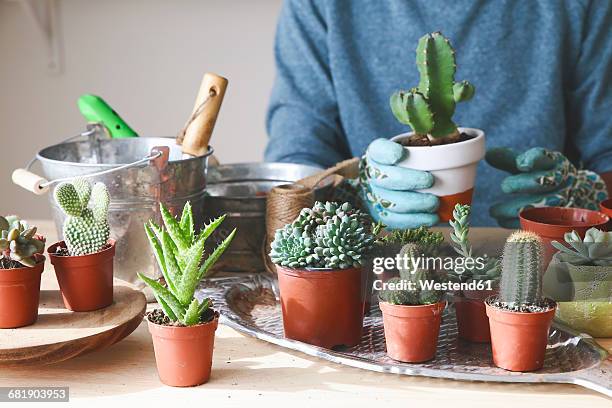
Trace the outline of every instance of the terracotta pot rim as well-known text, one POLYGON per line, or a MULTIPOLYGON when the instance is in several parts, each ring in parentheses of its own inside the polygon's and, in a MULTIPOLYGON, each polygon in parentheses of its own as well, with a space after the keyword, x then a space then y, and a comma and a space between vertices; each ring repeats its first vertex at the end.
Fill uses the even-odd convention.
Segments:
POLYGON ((150 321, 148 315, 146 318, 147 323, 148 323, 163 330, 163 328, 180 329, 191 329, 206 326, 211 324, 219 320, 220 315, 218 311, 214 311, 215 315, 215 317, 209 321, 204 323, 199 323, 195 325, 187 326, 182 326, 162 325, 158 324, 151 321, 150 321))
POLYGON ((539 230, 538 233, 544 235, 544 231, 548 233, 552 236, 556 237, 558 233, 548 231, 548 228, 558 228, 560 227, 565 229, 576 228, 587 228, 600 226, 604 226, 610 221, 610 217, 598 211, 571 207, 532 207, 522 210, 519 214, 519 219, 526 223, 539 226, 543 230, 539 230), (551 211, 556 211, 562 213, 573 213, 577 212, 586 214, 594 220, 591 222, 582 222, 569 220, 568 225, 547 222, 543 220, 539 220, 531 213, 549 212, 551 211))
POLYGON ((44 271, 45 262, 38 262, 34 267, 24 267, 5 269, 0 269, 0 284, 12 283, 17 282, 27 282, 39 279, 39 277, 44 271))
POLYGON ((279 265, 275 265, 277 268, 277 273, 282 273, 286 275, 297 277, 303 277, 307 276, 312 278, 327 277, 343 273, 357 271, 362 271, 364 267, 356 267, 340 269, 323 268, 317 269, 293 268, 283 266, 279 265))
POLYGON ((41 265, 43 265, 43 271, 44 269, 45 259, 43 259, 35 264, 35 265, 31 267, 25 266, 16 268, 0 269, 0 273, 1 275, 2 271, 12 271, 27 270, 29 271, 37 268, 41 265))
POLYGON ((108 247, 101 250, 97 252, 92 254, 72 256, 71 255, 61 256, 54 254, 55 251, 51 252, 52 249, 56 249, 58 247, 66 248, 65 241, 59 241, 55 243, 48 247, 47 252, 50 258, 52 263, 54 259, 82 259, 88 257, 92 257, 104 254, 114 249, 116 245, 116 240, 110 238, 107 242, 108 247))
POLYGON ((401 318, 415 319, 428 318, 435 316, 431 312, 441 314, 447 305, 447 301, 443 301, 431 304, 423 305, 396 305, 383 301, 378 303, 382 313, 401 318))
POLYGON ((484 300, 485 306, 489 309, 510 315, 530 316, 539 316, 547 314, 552 311, 554 312, 557 308, 557 302, 549 298, 545 298, 551 303, 551 307, 545 311, 537 312, 521 312, 513 311, 497 307, 490 304, 490 303, 496 295, 488 297, 484 300))

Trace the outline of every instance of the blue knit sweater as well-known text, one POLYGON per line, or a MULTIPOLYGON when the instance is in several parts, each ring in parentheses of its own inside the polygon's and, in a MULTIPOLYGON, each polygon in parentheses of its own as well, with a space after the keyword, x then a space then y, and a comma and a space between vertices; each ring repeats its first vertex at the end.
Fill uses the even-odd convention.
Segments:
MULTIPOLYGON (((275 45, 277 75, 271 98, 267 121, 269 137, 265 160, 313 164, 326 167, 346 158, 362 155, 370 142, 379 137, 389 138, 410 129, 396 121, 389 108, 388 98, 396 89, 408 89, 418 84, 418 73, 415 63, 415 51, 418 40, 425 33, 441 30, 455 47, 458 66, 456 80, 468 79, 476 88, 476 95, 471 101, 457 105, 454 119, 459 126, 482 128, 487 134, 487 147, 508 146, 521 150, 536 146, 562 151, 585 167, 598 172, 612 171, 612 1, 600 0, 286 0, 280 14, 275 45)), ((500 183, 505 174, 482 162, 479 166, 473 208, 473 225, 495 225, 487 212, 491 204, 502 199, 500 183)))

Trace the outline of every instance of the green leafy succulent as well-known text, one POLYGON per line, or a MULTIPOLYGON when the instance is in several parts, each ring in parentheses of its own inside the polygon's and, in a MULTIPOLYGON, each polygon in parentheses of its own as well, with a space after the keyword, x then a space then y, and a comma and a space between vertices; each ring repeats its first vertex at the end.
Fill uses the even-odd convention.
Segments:
POLYGON ((270 255, 272 262, 278 265, 293 268, 322 268, 343 269, 362 266, 364 255, 372 248, 375 237, 371 230, 371 221, 367 215, 360 210, 353 207, 348 203, 341 204, 333 202, 316 202, 312 208, 304 208, 293 222, 276 231, 271 247, 270 255))
POLYGON ((0 216, 0 258, 12 260, 28 267, 34 267, 37 263, 37 255, 43 254, 45 243, 45 239, 41 236, 36 234, 37 227, 29 227, 26 221, 21 220, 15 215, 4 217, 0 216))
POLYGON ((160 207, 164 228, 150 221, 144 227, 164 278, 166 286, 140 273, 138 275, 152 290, 165 315, 172 321, 187 326, 198 324, 211 306, 211 299, 205 299, 201 302, 194 297, 196 287, 230 244, 236 232, 235 228, 204 261, 203 260, 205 241, 224 220, 225 216, 217 218, 198 232, 195 231, 191 204, 187 201, 179 221, 160 203, 160 207))
POLYGON ((567 262, 574 265, 603 266, 608 266, 612 265, 612 232, 605 232, 591 227, 585 234, 584 240, 574 231, 564 234, 564 240, 570 247, 565 246, 557 241, 552 241, 552 246, 559 250, 559 259, 564 262, 567 262))

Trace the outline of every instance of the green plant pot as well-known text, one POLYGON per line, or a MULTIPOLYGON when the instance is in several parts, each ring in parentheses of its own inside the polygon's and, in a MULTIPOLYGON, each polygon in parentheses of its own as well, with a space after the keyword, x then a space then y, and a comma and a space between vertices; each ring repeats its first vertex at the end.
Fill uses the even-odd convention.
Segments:
POLYGON ((567 264, 567 270, 573 286, 572 301, 558 303, 557 317, 575 329, 595 337, 612 337, 612 267, 606 266, 578 266, 567 264))

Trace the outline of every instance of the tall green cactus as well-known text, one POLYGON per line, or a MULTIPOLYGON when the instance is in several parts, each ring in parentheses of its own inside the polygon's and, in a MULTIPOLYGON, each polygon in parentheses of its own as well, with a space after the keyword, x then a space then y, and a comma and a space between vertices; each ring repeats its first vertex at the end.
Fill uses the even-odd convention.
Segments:
POLYGON ((541 238, 533 232, 523 231, 516 231, 507 239, 504 249, 502 260, 502 267, 499 300, 511 308, 540 304, 542 300, 542 278, 544 250, 541 238))
POLYGON ((110 230, 108 219, 108 210, 110 198, 107 188, 103 183, 97 183, 92 187, 87 180, 80 178, 75 178, 72 183, 62 183, 56 189, 54 195, 57 203, 67 216, 64 222, 63 229, 64 239, 70 256, 78 256, 92 254, 101 250, 109 242, 110 230), (88 207, 91 200, 92 206, 88 207))
POLYGON ((475 91, 474 86, 467 81, 455 82, 454 78, 456 70, 455 53, 448 39, 439 32, 435 32, 424 36, 418 42, 416 63, 420 74, 420 80, 417 88, 413 88, 409 91, 398 91, 391 96, 390 101, 391 110, 399 122, 411 126, 415 134, 426 135, 432 140, 446 138, 458 138, 459 134, 456 124, 451 120, 455 110, 456 103, 471 99, 475 91))

